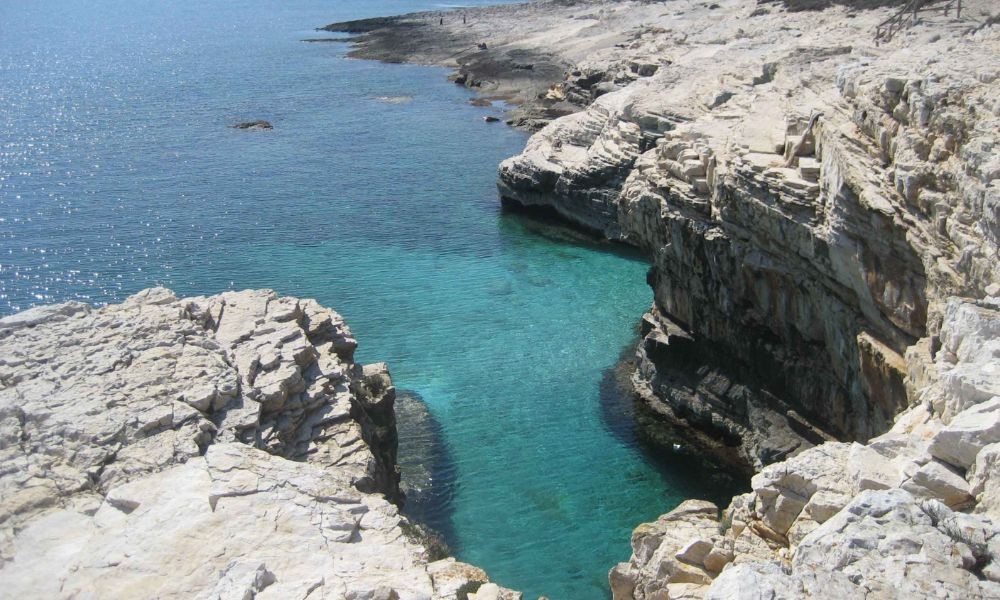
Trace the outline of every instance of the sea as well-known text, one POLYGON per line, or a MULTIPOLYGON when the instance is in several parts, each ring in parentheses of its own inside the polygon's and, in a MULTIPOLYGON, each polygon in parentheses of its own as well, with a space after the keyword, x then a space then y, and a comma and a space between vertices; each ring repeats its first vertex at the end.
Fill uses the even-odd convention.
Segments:
POLYGON ((716 497, 719 488, 684 461, 668 460, 646 447, 635 429, 632 401, 620 384, 637 337, 637 322, 652 300, 643 259, 627 249, 589 239, 548 220, 502 211, 495 186, 497 164, 522 149, 528 134, 483 118, 502 115, 504 106, 473 107, 471 92, 447 81, 447 69, 347 59, 348 43, 302 41, 338 35, 313 30, 334 21, 459 6, 416 0, 10 0, 0 3, 0 317, 37 305, 72 300, 97 304, 117 302, 148 286, 166 285, 182 296, 269 287, 283 294, 314 298, 343 314, 360 342, 359 361, 387 361, 400 397, 400 454, 410 514, 438 533, 458 558, 484 568, 499 584, 555 600, 609 598, 607 571, 630 556, 630 531, 691 497, 716 497), (273 123, 270 131, 236 130, 230 125, 261 118, 273 123))

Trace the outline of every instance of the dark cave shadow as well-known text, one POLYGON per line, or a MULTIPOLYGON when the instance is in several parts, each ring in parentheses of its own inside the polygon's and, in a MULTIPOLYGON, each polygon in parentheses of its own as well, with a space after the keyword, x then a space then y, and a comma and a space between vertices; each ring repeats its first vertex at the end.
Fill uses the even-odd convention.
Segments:
MULTIPOLYGON (((640 414, 645 408, 631 390, 630 377, 633 369, 632 364, 636 343, 631 343, 623 349, 616 364, 604 372, 600 385, 600 399, 603 422, 610 432, 622 442, 638 449, 650 468, 660 476, 670 489, 685 499, 698 499, 711 501, 721 509, 727 507, 733 496, 749 491, 749 480, 737 472, 724 466, 708 457, 699 454, 685 443, 684 439, 679 437, 669 446, 651 441, 644 433, 640 421, 640 414)), ((674 507, 665 505, 662 512, 666 512, 674 507)))
POLYGON ((503 204, 498 207, 498 227, 502 233, 526 232, 551 242, 576 248, 582 247, 612 254, 648 265, 650 261, 639 249, 623 242, 608 240, 602 233, 590 230, 569 221, 548 207, 526 207, 503 204))

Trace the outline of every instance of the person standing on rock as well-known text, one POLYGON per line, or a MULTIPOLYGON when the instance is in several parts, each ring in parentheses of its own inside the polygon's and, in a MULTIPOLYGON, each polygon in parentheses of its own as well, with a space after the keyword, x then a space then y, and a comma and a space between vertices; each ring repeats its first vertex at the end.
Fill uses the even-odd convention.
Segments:
POLYGON ((439 25, 443 25, 443 18, 442 16, 439 20, 439 25))

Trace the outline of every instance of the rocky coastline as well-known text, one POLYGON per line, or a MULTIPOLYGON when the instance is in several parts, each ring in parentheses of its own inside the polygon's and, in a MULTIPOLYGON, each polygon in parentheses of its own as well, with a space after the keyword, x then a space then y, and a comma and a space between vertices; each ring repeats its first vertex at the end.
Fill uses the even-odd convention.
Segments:
POLYGON ((887 41, 874 33, 899 7, 890 2, 540 2, 466 13, 464 23, 431 12, 375 24, 362 30, 354 56, 452 65, 459 83, 525 103, 509 123, 538 130, 522 153, 500 165, 498 186, 504 204, 547 211, 605 238, 634 245, 650 257, 654 305, 643 318, 633 383, 638 397, 665 430, 752 477, 751 493, 736 497, 720 518, 716 506, 692 500, 633 533, 633 557, 610 573, 614 598, 1000 597, 994 468, 996 403, 999 390, 1000 200, 997 132, 1000 128, 997 14, 988 2, 966 2, 961 13, 929 9, 887 41), (564 69, 557 78, 538 77, 518 95, 512 66, 518 56, 541 55, 564 69), (417 49, 394 44, 404 29, 417 49), (502 24, 520 18, 517 31, 502 24))
MULTIPOLYGON (((931 11, 891 40, 875 43, 873 32, 894 10, 877 2, 634 1, 561 0, 335 23, 323 29, 353 34, 355 57, 451 66, 455 82, 515 106, 508 123, 537 131, 522 153, 499 166, 499 194, 508 206, 543 210, 607 239, 636 246, 650 258, 654 304, 643 318, 631 381, 652 439, 675 437, 751 478, 750 489, 722 509, 709 502, 691 499, 632 533, 632 556, 608 574, 615 600, 698 598, 1000 598, 1000 130, 1000 31, 987 0, 966 1, 962 16, 931 11)), ((434 555, 419 527, 401 515, 394 390, 387 366, 355 363, 356 341, 341 316, 317 303, 254 290, 183 299, 158 287, 102 309, 74 302, 32 309, 0 320, 0 564, 4 596, 197 598, 506 599, 521 595, 496 585, 477 567, 434 555)))
POLYGON ((654 262, 650 277, 656 304, 644 318, 636 388, 650 406, 718 456, 749 471, 829 439, 867 440, 886 430, 913 398, 906 388, 907 352, 916 352, 939 327, 944 302, 951 296, 982 298, 998 280, 995 172, 995 68, 975 60, 982 45, 997 47, 996 31, 943 17, 912 28, 891 45, 876 46, 870 35, 887 10, 850 13, 839 7, 816 13, 765 13, 748 3, 731 3, 711 12, 736 12, 697 33, 695 24, 707 18, 697 8, 669 16, 684 42, 652 35, 634 50, 664 56, 661 70, 600 98, 582 112, 555 121, 530 140, 524 153, 500 165, 500 193, 507 203, 545 207, 586 228, 641 247, 654 262))
POLYGON ((909 380, 917 391, 914 405, 899 415, 891 430, 864 443, 829 441, 762 468, 751 480, 751 491, 735 497, 721 515, 713 503, 690 499, 654 522, 638 526, 632 536, 633 557, 611 570, 610 578, 614 599, 691 598, 1000 598, 1000 509, 995 458, 1000 451, 998 354, 1000 350, 1000 297, 980 300, 950 299, 945 307, 935 359, 927 363, 912 362, 909 380))
POLYGON ((508 124, 536 131, 555 118, 582 110, 601 94, 616 90, 656 68, 655 62, 636 56, 628 46, 651 30, 647 24, 665 10, 662 2, 585 1, 537 2, 434 11, 327 24, 322 31, 355 35, 349 56, 354 58, 453 67, 452 81, 477 92, 479 101, 500 101, 509 107, 508 124), (568 71, 574 86, 554 85, 565 80, 568 71), (599 56, 599 62, 591 66, 588 62, 599 56))
POLYGON ((353 357, 357 343, 341 316, 317 303, 259 290, 180 299, 164 288, 137 293, 121 304, 97 308, 77 302, 40 307, 0 319, 0 565, 4 597, 228 598, 435 599, 508 599, 522 596, 491 583, 482 569, 434 555, 420 527, 401 515, 393 384, 385 364, 359 365, 353 357))

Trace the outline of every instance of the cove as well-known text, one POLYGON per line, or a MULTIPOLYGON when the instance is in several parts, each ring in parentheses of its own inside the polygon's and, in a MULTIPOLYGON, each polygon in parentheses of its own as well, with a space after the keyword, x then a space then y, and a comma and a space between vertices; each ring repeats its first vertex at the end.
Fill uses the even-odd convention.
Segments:
MULTIPOLYGON (((695 473, 655 459, 642 447, 631 424, 629 400, 615 383, 615 365, 634 341, 636 322, 651 300, 643 260, 608 246, 586 243, 551 225, 500 211, 495 188, 496 164, 522 149, 527 135, 482 118, 499 110, 472 107, 468 91, 445 82, 446 70, 348 60, 344 43, 306 43, 314 27, 333 21, 433 8, 431 2, 295 0, 278 5, 260 0, 134 3, 114 0, 96 5, 47 0, 0 5, 0 313, 7 314, 39 304, 75 299, 96 303, 117 301, 147 286, 163 284, 186 296, 259 286, 318 300, 344 314, 361 344, 358 359, 389 362, 396 386, 421 399, 433 424, 435 442, 425 465, 433 490, 411 508, 441 533, 457 557, 482 567, 504 586, 563 600, 607 597, 606 572, 615 563, 628 558, 628 532, 689 497, 714 497, 718 490, 695 473), (227 126, 252 119, 269 119, 272 132, 238 131, 227 126)), ((420 447, 402 424, 402 452, 420 447)))

